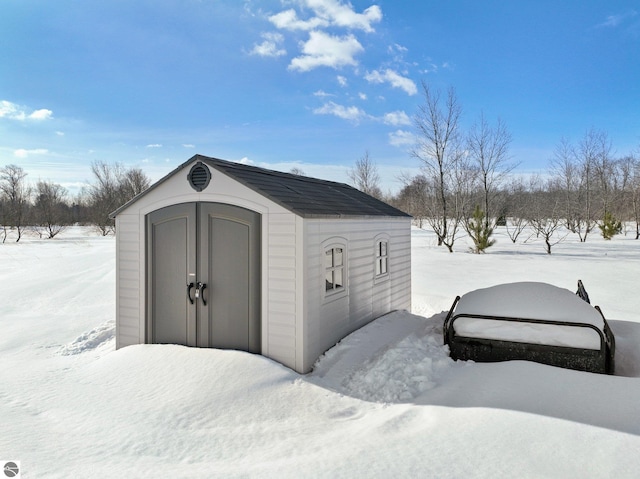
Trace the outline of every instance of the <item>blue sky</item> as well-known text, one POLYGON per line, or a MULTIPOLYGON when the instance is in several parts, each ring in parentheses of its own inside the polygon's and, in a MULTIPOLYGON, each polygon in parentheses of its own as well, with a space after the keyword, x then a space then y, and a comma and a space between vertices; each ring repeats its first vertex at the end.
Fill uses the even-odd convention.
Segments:
POLYGON ((441 90, 454 87, 463 109, 462 127, 470 127, 483 112, 490 123, 502 118, 513 135, 510 153, 521 171, 545 170, 556 144, 563 136, 577 142, 590 127, 606 131, 618 156, 640 147, 640 6, 637 1, 553 0, 491 1, 469 0, 427 1, 258 0, 102 1, 3 0, 0 6, 0 165, 17 164, 24 168, 30 181, 45 179, 61 183, 73 192, 90 179, 90 163, 96 160, 140 167, 155 181, 196 153, 287 171, 296 166, 308 175, 348 182, 347 171, 367 151, 383 176, 383 189, 397 192, 401 172, 415 173, 420 165, 409 154, 413 134, 412 119, 422 101, 421 81, 441 90))

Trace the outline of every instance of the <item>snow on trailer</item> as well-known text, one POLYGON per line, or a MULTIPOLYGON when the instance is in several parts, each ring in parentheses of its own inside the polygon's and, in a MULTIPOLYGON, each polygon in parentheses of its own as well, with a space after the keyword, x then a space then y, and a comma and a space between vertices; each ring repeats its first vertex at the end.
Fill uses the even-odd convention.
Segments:
POLYGON ((451 358, 456 359, 489 362, 509 360, 528 360, 571 369, 613 374, 614 370, 615 338, 599 307, 592 307, 580 281, 578 294, 546 283, 520 282, 499 285, 470 292, 455 300, 444 323, 444 343, 449 345, 451 358))

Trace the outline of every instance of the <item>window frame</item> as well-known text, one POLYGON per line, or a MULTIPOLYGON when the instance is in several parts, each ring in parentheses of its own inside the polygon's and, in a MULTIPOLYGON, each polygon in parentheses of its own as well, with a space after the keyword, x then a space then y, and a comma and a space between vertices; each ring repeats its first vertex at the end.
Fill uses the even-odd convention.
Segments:
POLYGON ((390 243, 388 235, 378 235, 374 240, 374 262, 373 269, 375 282, 380 282, 388 280, 390 275, 389 271, 390 261, 389 263, 390 251, 390 243), (384 252, 383 249, 383 244, 384 246, 384 252))
POLYGON ((323 243, 322 249, 323 291, 323 296, 325 300, 331 300, 341 298, 347 294, 348 286, 348 276, 347 269, 348 261, 346 244, 333 239, 332 241, 323 243), (342 285, 338 285, 335 276, 338 271, 341 275, 342 285), (331 265, 327 264, 327 257, 330 252, 331 256, 331 265), (336 259, 339 253, 341 260, 340 264, 336 264, 336 259), (330 284, 327 280, 329 272, 332 276, 332 280, 330 284))

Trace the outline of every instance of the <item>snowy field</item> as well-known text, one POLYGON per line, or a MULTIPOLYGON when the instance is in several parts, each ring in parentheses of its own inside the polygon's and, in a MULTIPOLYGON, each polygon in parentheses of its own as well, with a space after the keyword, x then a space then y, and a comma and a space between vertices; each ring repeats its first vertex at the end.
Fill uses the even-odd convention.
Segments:
POLYGON ((208 350, 166 345, 140 345, 114 351, 115 282, 114 237, 101 238, 87 229, 73 228, 52 241, 28 237, 17 243, 0 244, 0 461, 20 460, 23 478, 337 477, 514 478, 640 478, 640 293, 637 284, 640 267, 640 242, 621 235, 607 243, 594 233, 584 245, 569 237, 546 255, 542 242, 533 238, 515 245, 499 231, 497 244, 484 255, 469 254, 463 240, 452 255, 437 247, 432 232, 413 230, 413 311, 387 315, 357 331, 327 353, 309 375, 300 375, 263 357, 235 351, 208 350), (577 280, 582 279, 594 305, 599 304, 617 336, 616 376, 597 375, 523 362, 479 364, 452 361, 442 345, 442 322, 456 295, 505 282, 542 281, 575 291, 577 280))

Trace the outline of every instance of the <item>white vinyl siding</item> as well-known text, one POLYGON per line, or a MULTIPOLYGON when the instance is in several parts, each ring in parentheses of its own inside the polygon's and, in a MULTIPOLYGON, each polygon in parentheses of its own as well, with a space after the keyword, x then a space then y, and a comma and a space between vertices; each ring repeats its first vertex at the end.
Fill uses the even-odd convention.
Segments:
POLYGON ((118 215, 116 222, 116 229, 118 233, 118 239, 116 251, 116 288, 118 293, 116 297, 116 309, 117 327, 116 344, 117 348, 144 342, 144 332, 140 320, 141 311, 140 307, 143 294, 143 286, 140 282, 140 270, 141 266, 139 245, 140 233, 137 215, 118 215))
POLYGON ((267 261, 263 263, 263 270, 266 270, 268 300, 266 304, 267 330, 263 329, 263 350, 263 354, 295 369, 296 359, 296 300, 299 293, 298 268, 296 254, 297 247, 296 240, 296 218, 294 214, 288 213, 264 215, 262 221, 267 221, 269 226, 268 237, 262 239, 267 241, 267 261))
POLYGON ((410 248, 410 218, 369 217, 349 219, 305 219, 306 268, 308 272, 305 307, 308 313, 305 338, 305 369, 310 369, 317 358, 346 335, 374 319, 393 310, 411 308, 410 248), (326 290, 326 250, 342 244, 346 251, 345 282, 347 293, 332 301, 326 290), (387 281, 375 282, 376 272, 376 255, 374 238, 387 241, 387 281), (409 259, 405 260, 401 254, 409 254, 409 259), (395 281, 401 285, 396 288, 395 281))

